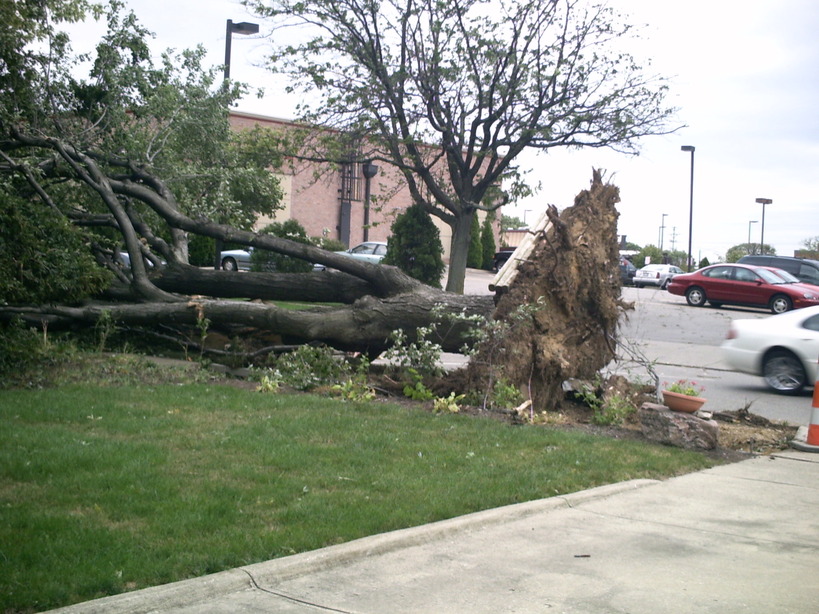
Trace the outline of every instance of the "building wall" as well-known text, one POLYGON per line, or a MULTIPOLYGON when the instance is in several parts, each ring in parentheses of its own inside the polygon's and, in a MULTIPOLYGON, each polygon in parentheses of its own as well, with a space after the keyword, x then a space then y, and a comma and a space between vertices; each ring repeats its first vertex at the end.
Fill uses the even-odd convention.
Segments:
MULTIPOLYGON (((351 182, 343 182, 341 171, 313 162, 292 162, 278 171, 284 193, 283 208, 273 217, 262 216, 257 222, 256 229, 260 229, 272 222, 295 219, 303 226, 309 236, 321 236, 343 240, 341 234, 342 186, 354 184, 358 188, 349 192, 350 212, 349 246, 354 246, 364 240, 364 180, 359 163, 352 171, 356 178, 351 182)), ((394 168, 379 162, 378 174, 371 179, 371 194, 369 240, 387 241, 391 233, 391 226, 396 216, 412 205, 411 195, 400 173, 394 168)), ((250 129, 257 125, 274 130, 287 130, 293 123, 287 120, 239 112, 231 110, 230 117, 231 126, 236 130, 250 129)), ((445 262, 449 259, 451 236, 451 228, 433 215, 433 220, 440 232, 445 262)), ((485 214, 481 211, 478 218, 483 221, 485 214)), ((497 241, 499 225, 495 232, 497 241)))

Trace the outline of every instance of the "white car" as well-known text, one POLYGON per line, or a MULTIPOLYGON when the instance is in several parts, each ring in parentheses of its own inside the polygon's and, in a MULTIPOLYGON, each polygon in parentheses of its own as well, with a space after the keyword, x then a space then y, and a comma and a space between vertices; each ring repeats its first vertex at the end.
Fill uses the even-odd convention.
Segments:
POLYGON ((638 288, 648 285, 655 285, 662 289, 666 289, 668 282, 672 279, 674 275, 683 273, 682 269, 673 265, 661 264, 650 264, 643 267, 637 271, 633 279, 634 285, 638 288))
MULTIPOLYGON (((333 253, 345 255, 357 259, 369 262, 373 264, 380 264, 381 260, 386 256, 387 250, 387 242, 368 241, 359 244, 345 251, 338 251, 333 253)), ((314 264, 314 270, 324 270, 326 266, 319 264, 314 264)))
POLYGON ((731 322, 727 336, 721 347, 723 357, 728 364, 737 371, 762 376, 769 387, 782 394, 797 394, 806 386, 813 386, 816 381, 819 356, 819 305, 795 310, 761 319, 738 319, 731 322))

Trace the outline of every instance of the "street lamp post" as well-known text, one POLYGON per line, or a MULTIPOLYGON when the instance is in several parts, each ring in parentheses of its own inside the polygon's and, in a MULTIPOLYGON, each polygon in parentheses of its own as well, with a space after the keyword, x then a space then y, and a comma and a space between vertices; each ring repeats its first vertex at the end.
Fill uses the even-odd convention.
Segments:
POLYGON ((659 238, 659 248, 662 253, 663 250, 664 236, 665 222, 665 218, 669 215, 663 212, 661 219, 660 231, 659 238))
POLYGON ((756 198, 755 201, 757 203, 762 204, 762 214, 761 229, 760 250, 760 254, 764 254, 765 248, 764 239, 765 217, 765 207, 773 202, 772 200, 767 198, 756 198))
POLYGON ((378 173, 378 166, 372 164, 372 161, 363 162, 362 170, 365 180, 364 208, 363 233, 363 241, 369 241, 369 224, 370 202, 371 179, 378 173))
POLYGON ((231 46, 232 40, 232 34, 250 35, 259 33, 259 25, 254 23, 245 22, 235 23, 229 18, 226 23, 226 34, 225 57, 224 78, 226 82, 230 77, 231 46))
POLYGON ((749 253, 753 253, 752 245, 751 242, 751 225, 754 223, 758 223, 758 221, 756 220, 750 220, 748 226, 748 245, 749 253))
MULTIPOLYGON (((224 75, 225 87, 230 77, 231 48, 232 38, 232 34, 238 34, 247 35, 259 33, 259 24, 245 22, 235 23, 229 18, 226 22, 225 60, 224 67, 224 75)), ((223 241, 217 238, 215 241, 214 270, 221 270, 221 253, 223 249, 223 241)))
POLYGON ((692 256, 692 243, 693 221, 693 194, 694 172, 694 157, 695 147, 690 145, 685 145, 681 147, 682 151, 690 152, 690 195, 689 218, 688 252, 687 259, 687 271, 691 272, 692 256))

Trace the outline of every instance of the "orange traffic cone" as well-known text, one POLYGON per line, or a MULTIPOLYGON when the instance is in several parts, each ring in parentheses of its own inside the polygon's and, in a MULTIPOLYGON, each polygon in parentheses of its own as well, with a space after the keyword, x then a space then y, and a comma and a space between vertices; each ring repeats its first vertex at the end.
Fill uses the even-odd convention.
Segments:
POLYGON ((806 435, 803 434, 803 427, 800 427, 795 439, 791 442, 791 446, 796 449, 803 451, 814 452, 819 452, 819 380, 815 383, 812 401, 812 409, 810 421, 806 435))

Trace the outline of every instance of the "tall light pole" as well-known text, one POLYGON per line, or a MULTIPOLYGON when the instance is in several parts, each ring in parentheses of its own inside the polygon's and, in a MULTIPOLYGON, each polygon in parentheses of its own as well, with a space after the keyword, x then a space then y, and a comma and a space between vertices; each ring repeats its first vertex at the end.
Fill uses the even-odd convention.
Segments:
POLYGON ((363 233, 363 240, 368 242, 369 238, 368 232, 369 228, 370 198, 371 179, 378 173, 378 166, 372 164, 372 161, 367 161, 362 164, 362 170, 365 180, 364 211, 364 218, 363 222, 364 226, 363 233))
MULTIPOLYGON (((230 77, 231 47, 233 33, 247 35, 259 33, 259 24, 245 22, 235 23, 229 18, 226 22, 225 60, 224 67, 224 79, 226 88, 230 77)), ((221 253, 223 249, 223 240, 216 238, 215 243, 214 266, 215 271, 221 269, 221 253)), ((223 218, 220 222, 224 222, 223 218)))
POLYGON ((690 152, 690 196, 689 219, 688 251, 687 260, 687 271, 691 272, 692 256, 692 243, 693 221, 693 194, 694 172, 694 157, 695 147, 690 145, 685 145, 681 147, 682 151, 690 152))
POLYGON ((665 222, 665 218, 669 215, 663 212, 661 219, 660 231, 659 238, 659 248, 662 253, 663 248, 664 236, 665 222))
POLYGON ((760 250, 760 254, 764 254, 765 249, 764 238, 765 216, 765 207, 773 202, 772 200, 767 198, 756 198, 755 201, 757 203, 762 204, 762 214, 761 229, 760 250))
POLYGON ((226 23, 226 36, 224 74, 225 82, 230 78, 231 48, 232 38, 232 34, 250 35, 259 33, 259 25, 254 23, 245 22, 235 23, 229 18, 226 23))
POLYGON ((753 251, 751 241, 751 225, 754 223, 758 223, 758 221, 756 220, 750 220, 748 226, 748 245, 749 253, 753 253, 753 251))

